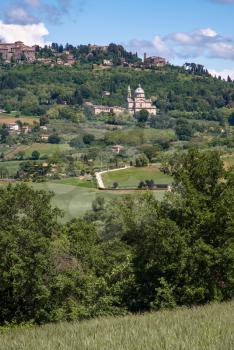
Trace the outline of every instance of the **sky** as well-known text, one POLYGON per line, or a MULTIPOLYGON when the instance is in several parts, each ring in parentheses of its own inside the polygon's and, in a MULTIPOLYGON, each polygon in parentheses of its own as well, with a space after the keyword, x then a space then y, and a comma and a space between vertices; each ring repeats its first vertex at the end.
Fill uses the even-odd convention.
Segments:
POLYGON ((229 74, 234 80, 234 0, 102 0, 0 0, 0 41, 5 42, 12 42, 20 40, 29 45, 37 44, 41 45, 56 42, 64 44, 68 42, 74 45, 85 44, 107 44, 112 42, 122 44, 126 49, 137 52, 141 57, 145 51, 148 55, 165 56, 170 63, 181 65, 186 62, 192 62, 203 64, 211 73, 225 77, 229 74))

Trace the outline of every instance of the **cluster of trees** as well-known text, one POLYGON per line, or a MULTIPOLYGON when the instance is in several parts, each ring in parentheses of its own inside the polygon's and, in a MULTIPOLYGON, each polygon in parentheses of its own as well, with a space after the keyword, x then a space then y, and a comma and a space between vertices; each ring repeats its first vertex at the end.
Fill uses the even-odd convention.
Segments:
POLYGON ((187 71, 193 74, 201 75, 210 76, 209 72, 208 71, 203 65, 194 63, 186 63, 185 62, 184 67, 186 70, 187 71))
POLYGON ((74 46, 68 43, 64 46, 56 43, 52 43, 51 46, 46 46, 43 48, 37 48, 37 58, 54 58, 58 54, 63 54, 64 52, 68 52, 74 56, 74 58, 82 64, 102 64, 104 60, 111 60, 114 65, 121 65, 124 61, 129 63, 133 63, 141 61, 136 54, 126 51, 122 45, 118 45, 111 43, 107 46, 84 45, 74 46))
POLYGON ((193 129, 191 123, 190 123, 185 119, 179 119, 176 124, 175 130, 176 132, 176 134, 179 140, 185 141, 189 141, 192 138, 194 130, 193 132, 193 129))
POLYGON ((34 191, 29 187, 22 185, 0 189, 0 252, 1 256, 0 273, 0 324, 28 322, 44 323, 65 320, 76 320, 104 315, 120 315, 130 312, 140 312, 184 305, 188 306, 229 299, 233 297, 234 288, 233 279, 234 257, 233 235, 234 225, 233 217, 234 207, 234 178, 233 171, 226 171, 217 152, 200 153, 194 150, 174 158, 167 167, 175 179, 174 192, 168 195, 162 202, 158 202, 151 194, 128 196, 108 205, 99 196, 93 204, 93 209, 82 219, 77 219, 62 225, 58 220, 62 213, 50 205, 51 195, 42 191, 34 191))
POLYGON ((38 158, 37 159, 38 155, 36 152, 38 151, 34 151, 32 155, 32 160, 21 162, 19 165, 19 169, 16 174, 16 179, 26 180, 36 182, 46 181, 45 180, 46 175, 50 172, 51 168, 51 164, 49 163, 45 165, 41 162, 37 162, 38 158))

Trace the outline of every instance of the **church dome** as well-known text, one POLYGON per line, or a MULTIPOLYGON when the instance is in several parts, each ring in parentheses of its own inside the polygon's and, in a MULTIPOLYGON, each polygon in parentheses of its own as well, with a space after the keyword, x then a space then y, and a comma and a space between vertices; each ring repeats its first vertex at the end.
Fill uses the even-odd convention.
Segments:
POLYGON ((140 84, 139 85, 138 87, 135 91, 135 95, 137 96, 142 95, 146 94, 145 93, 140 84))

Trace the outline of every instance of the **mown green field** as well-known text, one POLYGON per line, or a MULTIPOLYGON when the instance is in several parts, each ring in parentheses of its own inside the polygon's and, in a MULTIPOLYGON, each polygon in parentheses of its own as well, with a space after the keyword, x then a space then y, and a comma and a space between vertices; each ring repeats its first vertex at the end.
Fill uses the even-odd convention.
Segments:
MULTIPOLYGON (((74 179, 70 179, 73 184, 63 183, 69 181, 69 179, 65 180, 57 181, 50 182, 40 183, 33 183, 29 185, 36 189, 40 189, 53 192, 54 196, 52 200, 52 204, 64 211, 64 216, 63 221, 67 221, 75 218, 80 217, 92 208, 92 202, 99 196, 104 197, 108 201, 117 198, 124 195, 129 194, 129 192, 122 191, 118 192, 112 191, 100 191, 97 189, 79 186, 79 185, 74 183, 74 179)), ((161 191, 157 192, 154 192, 155 197, 161 201, 165 193, 166 192, 161 191)), ((134 194, 136 192, 130 192, 130 194, 134 194)))
POLYGON ((39 151, 41 156, 41 157, 46 156, 51 156, 55 153, 59 152, 63 152, 69 150, 70 148, 71 147, 67 144, 49 144, 39 143, 35 143, 31 145, 26 147, 24 151, 26 156, 31 156, 32 152, 35 150, 39 151))
POLYGON ((92 202, 99 196, 103 196, 107 201, 118 196, 118 193, 108 192, 100 192, 99 190, 91 188, 84 188, 76 185, 64 184, 62 182, 50 182, 29 184, 35 189, 40 189, 53 192, 54 196, 52 200, 52 204, 63 210, 64 214, 63 220, 67 221, 77 217, 81 217, 83 215, 89 210, 91 210, 92 202))
MULTIPOLYGON (((99 196, 104 197, 108 201, 119 197, 128 194, 133 194, 136 192, 117 191, 119 192, 111 191, 101 191, 97 189, 94 184, 90 181, 82 181, 76 178, 69 178, 67 179, 57 180, 40 183, 25 183, 35 189, 50 191, 54 192, 54 196, 52 200, 52 205, 57 207, 63 211, 64 213, 63 221, 68 221, 74 218, 83 216, 86 212, 92 208, 92 202, 99 196)), ((8 162, 0 163, 0 171, 2 166, 7 166, 10 176, 17 172, 20 162, 14 161, 8 162)), ((154 196, 159 200, 163 199, 165 192, 163 191, 157 191, 159 192, 154 192, 154 196)), ((6 186, 8 183, 0 183, 0 186, 6 186)))
POLYGON ((87 188, 91 188, 96 189, 97 187, 95 182, 90 180, 90 181, 83 179, 85 180, 82 180, 78 178, 73 177, 71 178, 66 178, 59 180, 55 181, 55 183, 67 185, 79 186, 80 187, 87 188))
POLYGON ((150 180, 154 180, 155 184, 168 184, 172 183, 172 179, 169 175, 161 173, 158 166, 149 166, 151 167, 137 168, 136 167, 112 172, 106 173, 102 175, 105 186, 109 187, 115 182, 117 182, 121 188, 121 186, 137 187, 140 181, 150 180))
POLYGON ((234 342, 234 302, 228 303, 216 304, 190 309, 179 309, 172 311, 163 311, 150 314, 122 317, 111 318, 103 318, 80 322, 55 324, 32 328, 11 330, 7 331, 1 335, 0 350, 109 350, 222 350, 232 350, 234 342))
POLYGON ((35 150, 39 151, 40 155, 40 157, 48 157, 52 156, 57 153, 62 153, 65 151, 71 150, 69 144, 54 144, 38 143, 34 143, 31 145, 19 145, 9 148, 5 151, 5 159, 10 161, 14 159, 19 152, 24 152, 24 157, 31 157, 32 152, 35 150))

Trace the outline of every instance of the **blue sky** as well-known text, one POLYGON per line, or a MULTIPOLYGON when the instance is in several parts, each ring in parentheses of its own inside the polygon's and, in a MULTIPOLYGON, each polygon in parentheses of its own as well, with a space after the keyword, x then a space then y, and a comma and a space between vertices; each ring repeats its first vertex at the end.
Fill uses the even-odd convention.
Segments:
POLYGON ((145 50, 148 54, 166 56, 171 63, 182 64, 186 61, 201 63, 211 70, 230 74, 234 76, 234 28, 233 24, 234 12, 234 0, 165 0, 161 1, 153 0, 27 0, 0 0, 0 37, 4 42, 11 39, 22 40, 31 44, 34 40, 41 44, 54 41, 61 43, 69 42, 75 45, 89 43, 106 44, 112 42, 123 44, 127 48, 137 52, 142 55, 145 50))

